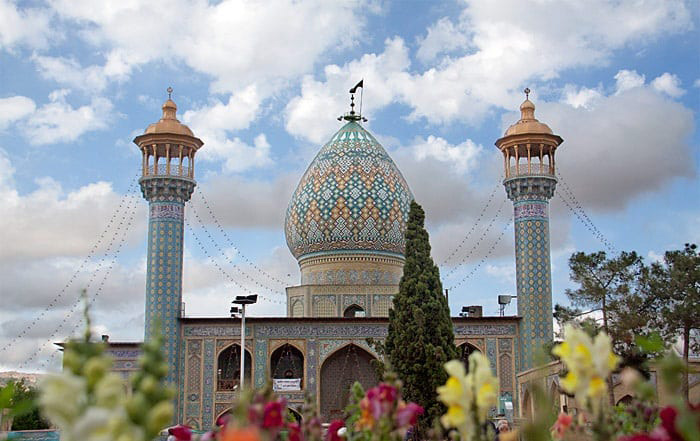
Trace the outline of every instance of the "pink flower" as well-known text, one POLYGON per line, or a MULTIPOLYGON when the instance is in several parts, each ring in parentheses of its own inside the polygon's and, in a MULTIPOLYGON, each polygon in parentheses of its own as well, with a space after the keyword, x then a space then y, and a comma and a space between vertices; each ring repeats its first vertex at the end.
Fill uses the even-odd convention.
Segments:
POLYGON ((325 441, 344 441, 342 437, 338 435, 338 430, 346 426, 344 420, 334 420, 329 425, 325 441))
POLYGON ((380 383, 379 385, 368 390, 366 396, 368 400, 372 415, 374 420, 378 420, 383 416, 390 414, 393 406, 397 398, 397 389, 392 385, 385 383, 380 383))
POLYGON ((230 420, 232 414, 228 413, 224 413, 217 418, 215 425, 218 427, 226 426, 230 420))
POLYGON ((418 416, 422 415, 424 413, 424 409, 419 405, 413 402, 405 403, 402 401, 400 401, 397 411, 396 416, 396 423, 399 428, 407 428, 413 426, 417 423, 418 416))
POLYGON ((216 438, 216 432, 212 431, 208 431, 201 436, 200 441, 214 441, 216 438))
POLYGON ((558 439, 563 439, 565 433, 572 423, 574 418, 570 415, 564 413, 560 413, 556 421, 552 427, 551 430, 553 438, 558 439))
POLYGON ((267 403, 264 408, 263 415, 262 428, 271 429, 280 428, 284 426, 284 422, 283 415, 284 407, 286 403, 283 399, 279 400, 273 401, 267 403))
POLYGON ((169 428, 168 433, 173 436, 174 436, 177 441, 192 441, 192 432, 191 428, 185 425, 178 425, 169 428))
POLYGON ((288 434, 287 441, 304 441, 304 440, 300 425, 297 423, 288 423, 287 426, 288 434))

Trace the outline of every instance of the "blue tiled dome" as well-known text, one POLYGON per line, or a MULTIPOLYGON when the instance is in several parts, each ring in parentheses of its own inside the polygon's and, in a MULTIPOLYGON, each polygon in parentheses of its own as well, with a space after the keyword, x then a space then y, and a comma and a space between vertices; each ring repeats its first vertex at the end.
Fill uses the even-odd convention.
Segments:
POLYGON ((296 259, 313 254, 336 254, 346 252, 382 253, 403 256, 405 249, 404 237, 410 202, 413 198, 407 183, 386 151, 373 136, 354 120, 343 126, 320 151, 303 176, 292 197, 286 213, 285 230, 288 246, 296 259))

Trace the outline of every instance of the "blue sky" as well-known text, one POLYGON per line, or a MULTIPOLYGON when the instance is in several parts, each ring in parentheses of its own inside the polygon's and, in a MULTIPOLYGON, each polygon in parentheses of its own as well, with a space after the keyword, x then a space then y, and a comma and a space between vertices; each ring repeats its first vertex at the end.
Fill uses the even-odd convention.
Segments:
POLYGON ((699 180, 700 38, 697 1, 458 1, 258 2, 232 1, 0 1, 0 265, 2 369, 43 370, 59 366, 49 343, 66 337, 80 328, 75 302, 82 287, 93 296, 96 327, 116 340, 139 340, 142 334, 145 267, 146 204, 134 186, 141 160, 132 139, 159 118, 167 87, 172 85, 179 116, 206 143, 196 158, 197 189, 187 215, 184 295, 189 315, 226 315, 231 296, 256 290, 263 298, 250 312, 257 315, 284 315, 283 286, 299 283, 298 268, 283 239, 283 216, 292 192, 313 155, 341 124, 335 118, 348 109, 348 89, 364 77, 363 113, 370 119, 366 126, 392 155, 426 212, 435 261, 439 263, 454 315, 462 305, 482 304, 486 314, 497 314, 496 294, 515 293, 512 208, 500 183, 502 161, 493 143, 517 117, 525 86, 531 89, 537 117, 565 139, 556 156, 562 182, 550 206, 554 302, 567 303, 563 290, 569 287, 567 261, 572 252, 607 249, 562 200, 579 204, 613 251, 636 250, 649 261, 700 238, 699 180))

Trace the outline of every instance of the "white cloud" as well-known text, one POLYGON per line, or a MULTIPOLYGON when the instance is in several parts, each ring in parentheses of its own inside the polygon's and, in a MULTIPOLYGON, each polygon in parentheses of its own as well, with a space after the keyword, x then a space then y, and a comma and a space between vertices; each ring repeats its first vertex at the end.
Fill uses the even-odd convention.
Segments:
MULTIPOLYGON (((510 108, 520 100, 522 85, 542 82, 555 78, 566 69, 606 64, 615 51, 661 34, 682 31, 691 26, 690 13, 683 2, 647 2, 630 9, 627 5, 599 0, 592 2, 494 2, 483 0, 468 3, 456 22, 443 17, 430 27, 416 54, 419 59, 432 59, 448 51, 436 65, 422 72, 410 72, 410 59, 404 54, 405 62, 388 62, 397 59, 391 55, 405 51, 402 39, 396 37, 387 41, 384 53, 367 55, 341 66, 333 65, 326 66, 324 83, 308 77, 303 80, 300 96, 291 100, 287 108, 286 129, 293 134, 321 143, 329 134, 318 121, 318 115, 329 108, 343 110, 343 91, 358 78, 365 77, 365 86, 372 87, 373 101, 367 108, 376 109, 396 102, 408 105, 411 109, 409 120, 424 119, 433 124, 445 124, 457 120, 478 125, 495 107, 510 108), (381 66, 381 72, 375 74, 375 59, 381 66), (442 52, 439 42, 448 42, 442 52), (375 89, 380 91, 381 97, 374 98, 375 89), (462 56, 455 55, 458 48, 462 48, 462 56)), ((572 97, 572 103, 583 105, 585 96, 572 97)), ((635 78, 621 78, 620 86, 630 86, 623 81, 635 78)))
POLYGON ((463 49, 468 46, 469 41, 468 36, 464 29, 457 29, 451 20, 444 16, 427 29, 427 35, 418 41, 419 47, 416 56, 421 62, 426 63, 433 61, 438 55, 452 52, 457 49, 463 49))
POLYGON ((49 103, 43 105, 27 118, 22 128, 24 135, 31 144, 39 145, 74 141, 85 133, 89 131, 106 129, 112 116, 113 105, 108 99, 100 97, 93 97, 89 105, 81 106, 77 108, 72 107, 66 100, 69 90, 61 89, 51 93, 49 97, 49 103))
POLYGON ((627 70, 623 69, 623 70, 618 71, 614 78, 616 81, 616 93, 621 93, 634 88, 641 87, 645 84, 645 76, 639 74, 634 70, 627 70))
POLYGON ((51 14, 46 9, 34 8, 28 8, 18 9, 13 2, 5 0, 0 0, 0 49, 12 51, 18 46, 24 46, 32 48, 42 48, 46 46, 49 39, 53 33, 50 24, 51 14))
POLYGON ((583 87, 579 88, 573 85, 567 84, 564 89, 563 94, 563 101, 573 107, 577 108, 581 107, 585 108, 589 108, 594 105, 602 96, 600 90, 583 87))
MULTIPOLYGON (((126 79, 131 70, 127 68, 120 68, 119 62, 114 62, 108 61, 105 66, 92 65, 87 67, 82 67, 76 59, 61 57, 41 56, 36 54, 31 58, 36 64, 40 74, 43 78, 53 80, 62 85, 65 85, 75 89, 85 90, 89 92, 100 92, 105 88, 110 80, 122 80, 126 79)), ((112 54, 110 54, 110 61, 112 58, 112 54)))
POLYGON ((12 96, 14 97, 0 98, 0 130, 7 128, 12 123, 23 119, 34 112, 36 108, 36 106, 33 100, 27 97, 21 96, 12 96))
POLYGON ((426 158, 431 157, 439 161, 447 163, 460 172, 470 172, 476 164, 477 158, 484 148, 470 140, 464 142, 457 145, 452 145, 444 139, 430 135, 427 139, 417 138, 411 147, 417 160, 421 160, 426 158))
POLYGON ((129 74, 134 67, 153 61, 178 62, 213 78, 212 89, 217 92, 236 92, 254 84, 259 85, 261 94, 268 96, 289 80, 310 71, 320 56, 330 50, 351 45, 364 29, 364 22, 362 4, 352 2, 328 2, 317 0, 299 2, 290 0, 271 3, 255 3, 226 0, 217 3, 157 0, 149 2, 123 2, 106 7, 102 2, 63 0, 52 4, 59 16, 76 27, 79 33, 86 42, 104 50, 106 57, 105 67, 100 68, 105 76, 119 78, 129 74))
MULTIPOLYGON (((537 102, 536 116, 539 120, 547 123, 555 133, 563 137, 564 142, 557 152, 556 163, 562 178, 559 187, 566 184, 571 188, 584 207, 598 210, 617 211, 623 209, 631 200, 645 193, 656 191, 677 178, 692 178, 697 172, 693 159, 690 138, 693 131, 693 112, 681 104, 667 98, 647 85, 630 89, 600 98, 589 110, 583 107, 575 108, 565 104, 537 102)), ((504 116, 503 128, 518 120, 514 113, 504 116)))
MULTIPOLYGON (((0 219, 0 261, 19 261, 26 258, 39 258, 87 255, 122 199, 112 188, 111 184, 104 182, 89 184, 69 192, 64 191, 59 183, 48 177, 38 179, 36 189, 26 194, 21 194, 16 190, 13 178, 14 168, 4 152, 0 149, 0 202, 4 214, 0 219)), ((130 203, 136 211, 136 223, 129 231, 128 240, 142 237, 145 232, 145 205, 130 203)), ((106 249, 108 241, 104 240, 97 248, 98 252, 106 249)), ((126 216, 126 208, 123 208, 122 216, 126 216)), ((139 197, 135 195, 131 199, 139 197)))
POLYGON ((368 98, 364 105, 363 113, 371 115, 372 111, 387 105, 396 99, 395 82, 410 65, 408 51, 402 39, 397 37, 386 41, 384 52, 380 54, 365 54, 358 60, 351 61, 342 66, 329 65, 324 68, 325 82, 317 81, 311 76, 305 76, 302 82, 301 95, 290 100, 286 107, 285 115, 286 117, 285 126, 288 132, 296 136, 303 137, 317 144, 325 142, 336 129, 328 121, 349 110, 349 97, 347 91, 360 79, 364 79, 364 84, 371 92, 366 94, 368 98))
POLYGON ((685 90, 680 87, 681 83, 680 79, 674 74, 673 75, 667 72, 656 78, 651 82, 651 86, 656 90, 664 93, 672 97, 677 98, 681 96, 685 93, 685 90))
POLYGON ((258 114, 261 101, 256 87, 252 86, 239 93, 232 94, 226 104, 214 99, 209 105, 185 112, 182 120, 189 125, 195 134, 205 142, 205 147, 200 152, 198 157, 202 160, 223 162, 223 170, 231 172, 240 172, 255 168, 268 166, 272 164, 271 147, 263 133, 255 136, 252 146, 238 137, 229 137, 233 132, 247 128, 258 114))

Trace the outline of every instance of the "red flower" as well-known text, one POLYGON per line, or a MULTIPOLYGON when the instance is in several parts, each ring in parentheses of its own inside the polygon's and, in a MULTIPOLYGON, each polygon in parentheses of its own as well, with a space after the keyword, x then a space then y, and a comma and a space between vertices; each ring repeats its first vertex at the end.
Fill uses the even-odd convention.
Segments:
POLYGON ((177 441, 192 441, 192 432, 191 428, 185 425, 178 425, 169 428, 168 433, 173 436, 174 436, 177 441))
POLYGON ((304 441, 303 435, 299 424, 295 422, 296 423, 288 423, 287 426, 288 434, 287 441, 304 441))
POLYGON ((676 419, 678 412, 675 408, 671 406, 667 406, 661 410, 659 414, 661 421, 661 426, 666 432, 669 438, 674 441, 683 441, 683 437, 676 431, 675 424, 676 419))
POLYGON ((570 415, 564 413, 560 413, 557 419, 551 429, 552 435, 555 439, 563 439, 565 433, 572 423, 574 418, 570 415))
POLYGON ((273 428, 280 428, 284 426, 283 413, 284 408, 283 405, 285 404, 283 400, 278 400, 269 402, 265 405, 263 415, 262 428, 268 429, 273 428))
POLYGON ((399 428, 407 428, 413 426, 417 423, 418 416, 422 415, 424 411, 423 407, 413 402, 405 403, 402 400, 399 404, 396 415, 396 423, 399 428))
POLYGON ((346 426, 344 420, 335 420, 330 423, 326 436, 326 441, 344 441, 343 438, 338 435, 338 430, 346 426))

